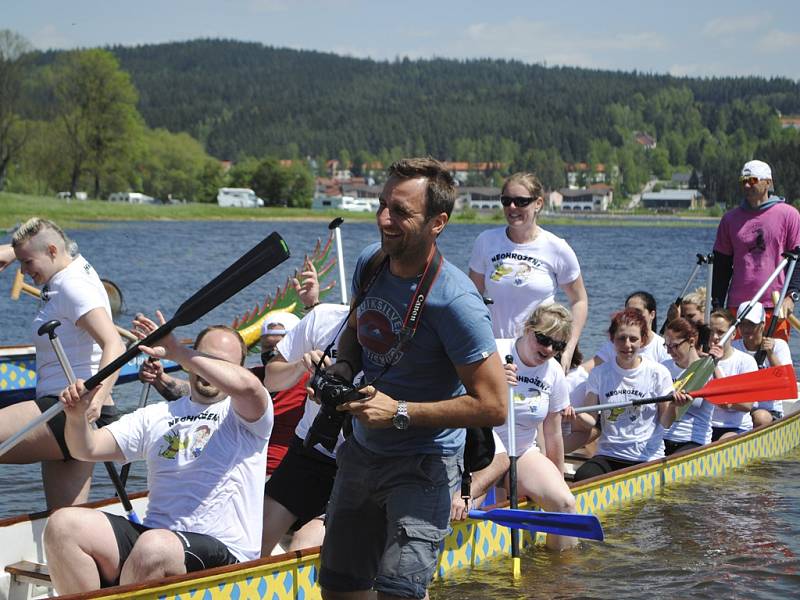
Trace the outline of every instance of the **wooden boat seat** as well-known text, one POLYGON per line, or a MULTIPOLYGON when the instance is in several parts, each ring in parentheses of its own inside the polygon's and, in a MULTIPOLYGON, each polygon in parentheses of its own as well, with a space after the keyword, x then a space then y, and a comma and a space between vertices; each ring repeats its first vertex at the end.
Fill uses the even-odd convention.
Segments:
POLYGON ((52 587, 48 565, 23 560, 6 566, 5 571, 20 582, 32 583, 52 587))

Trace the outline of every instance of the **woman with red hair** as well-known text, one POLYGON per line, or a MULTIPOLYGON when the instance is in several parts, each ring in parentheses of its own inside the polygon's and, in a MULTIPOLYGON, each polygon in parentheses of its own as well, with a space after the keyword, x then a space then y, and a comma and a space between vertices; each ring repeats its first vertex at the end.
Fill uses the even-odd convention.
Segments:
MULTIPOLYGON (((642 355, 639 351, 648 331, 648 322, 638 309, 628 308, 613 315, 608 332, 615 351, 614 360, 607 361, 592 370, 587 381, 586 405, 613 403, 623 404, 632 400, 662 396, 673 393, 672 377, 666 367, 642 355)), ((675 415, 675 403, 671 401, 605 410, 600 413, 601 431, 595 456, 580 467, 575 475, 575 482, 664 456, 664 430, 673 423, 675 415)), ((577 415, 586 425, 594 426, 597 420, 590 412, 577 415)), ((691 397, 676 392, 676 399, 683 404, 691 397)), ((574 412, 567 410, 565 416, 574 418, 574 412)))

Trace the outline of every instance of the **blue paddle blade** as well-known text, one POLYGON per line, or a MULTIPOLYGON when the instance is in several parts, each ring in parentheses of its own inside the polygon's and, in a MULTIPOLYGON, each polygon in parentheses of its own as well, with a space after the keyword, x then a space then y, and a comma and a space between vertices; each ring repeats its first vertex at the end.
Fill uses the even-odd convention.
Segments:
POLYGON ((474 510, 469 510, 469 517, 474 519, 489 520, 510 528, 526 530, 603 541, 604 535, 602 527, 596 516, 592 515, 535 511, 518 509, 493 509, 488 511, 474 510))

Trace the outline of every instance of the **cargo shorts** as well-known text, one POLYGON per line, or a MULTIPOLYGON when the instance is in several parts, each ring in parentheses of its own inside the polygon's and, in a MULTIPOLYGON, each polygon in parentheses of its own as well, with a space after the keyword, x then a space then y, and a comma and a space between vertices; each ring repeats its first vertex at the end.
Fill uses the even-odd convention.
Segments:
POLYGON ((463 464, 462 453, 451 456, 430 455, 386 456, 376 454, 362 447, 351 436, 337 451, 338 470, 326 516, 326 534, 322 549, 322 564, 319 581, 322 587, 331 591, 346 592, 374 589, 387 594, 408 598, 423 598, 435 572, 440 546, 449 529, 449 519, 452 494, 460 487, 463 464))

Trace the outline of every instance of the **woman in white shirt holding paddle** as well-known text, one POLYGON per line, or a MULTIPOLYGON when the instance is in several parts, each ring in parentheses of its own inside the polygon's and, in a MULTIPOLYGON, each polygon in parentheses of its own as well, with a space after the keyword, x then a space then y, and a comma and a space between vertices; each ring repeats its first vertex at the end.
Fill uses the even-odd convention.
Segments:
MULTIPOLYGON (((77 378, 87 379, 126 350, 113 324, 108 296, 98 276, 90 264, 80 255, 73 256, 70 250, 72 243, 54 222, 34 217, 21 225, 12 238, 13 250, 23 272, 31 277, 35 284, 42 286, 41 303, 32 325, 32 335, 36 349, 36 399, 20 402, 0 410, 0 442, 7 440, 22 427, 59 402, 58 394, 69 384, 47 336, 38 336, 38 328, 53 319, 62 323, 56 332, 77 378)), ((72 460, 64 436, 65 417, 61 412, 46 424, 38 427, 0 458, 0 462, 22 464, 41 462, 46 501, 49 509, 82 503, 88 499, 93 464, 72 460)), ((118 375, 114 374, 103 382, 89 412, 90 419, 100 425, 110 423, 117 415, 110 393, 118 375)), ((8 256, 0 252, 0 267, 7 266, 8 256)))
MULTIPOLYGON (((508 383, 513 389, 517 461, 518 493, 530 497, 546 511, 575 513, 575 500, 563 477, 564 457, 561 423, 561 411, 569 406, 569 391, 563 370, 554 356, 565 348, 571 333, 572 319, 568 309, 556 303, 537 307, 526 321, 523 335, 515 339, 497 339, 498 353, 503 357, 511 355, 513 362, 505 366, 508 383), (536 441, 539 424, 543 428, 546 456, 539 451, 536 441)), ((557 550, 563 550, 576 544, 575 538, 548 534, 546 547, 557 550)), ((495 429, 505 447, 509 447, 509 432, 506 424, 495 429)))
MULTIPOLYGON (((705 401, 701 398, 695 398, 683 414, 672 425, 664 435, 665 455, 669 456, 673 453, 698 447, 710 443, 712 436, 712 428, 711 421, 714 409, 714 405, 705 401)), ((699 335, 697 327, 690 320, 678 318, 669 322, 664 333, 665 346, 671 357, 662 363, 671 373, 673 381, 678 380, 682 373, 700 358, 698 351, 699 347, 699 335)), ((719 348, 715 347, 713 352, 721 356, 719 348)))
MULTIPOLYGON (((753 403, 744 403, 715 405, 712 420, 712 440, 725 439, 750 430, 754 427, 750 413, 753 403)), ((746 353, 733 347, 731 339, 728 339, 722 348, 722 355, 717 364, 716 377, 723 377, 756 371, 758 367, 754 358, 746 353)), ((711 336, 710 341, 712 345, 719 347, 719 342, 735 321, 730 312, 726 310, 717 310, 711 314, 710 321, 711 336)))
MULTIPOLYGON (((628 308, 613 315, 609 331, 609 336, 615 351, 614 359, 604 363, 592 370, 587 381, 586 406, 618 402, 622 407, 600 411, 601 433, 597 443, 597 453, 577 470, 574 481, 583 480, 664 456, 664 432, 673 422, 675 415, 675 402, 671 401, 630 406, 629 401, 664 396, 673 393, 672 377, 666 367, 639 353, 643 340, 648 332, 648 324, 643 314, 635 308, 628 308)), ((590 413, 582 413, 576 417, 593 427, 598 419, 590 413)), ((676 399, 684 404, 690 399, 687 395, 675 392, 676 399)), ((574 411, 566 410, 565 417, 575 418, 574 411)))

